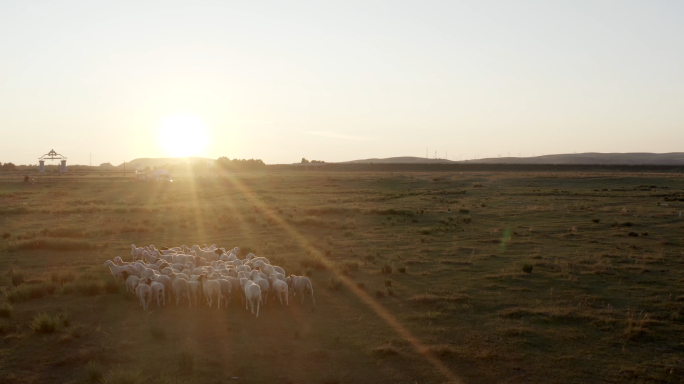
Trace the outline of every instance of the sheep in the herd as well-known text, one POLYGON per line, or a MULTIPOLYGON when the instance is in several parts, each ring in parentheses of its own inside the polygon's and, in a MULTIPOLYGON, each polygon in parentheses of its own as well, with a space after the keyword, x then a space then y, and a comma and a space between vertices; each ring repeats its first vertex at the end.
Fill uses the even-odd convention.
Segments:
POLYGON ((256 316, 258 319, 259 307, 262 300, 262 294, 259 285, 250 280, 246 278, 241 278, 241 285, 245 295, 245 299, 246 309, 251 309, 252 314, 254 314, 254 308, 256 304, 256 316))
POLYGON ((164 275, 171 275, 169 274, 173 273, 173 269, 169 267, 165 267, 159 272, 164 275))
POLYGON ((139 280, 136 289, 136 294, 140 300, 141 305, 143 308, 143 310, 146 310, 150 303, 152 299, 152 291, 150 286, 139 280))
POLYGON ((197 306, 200 297, 200 282, 197 280, 190 280, 192 281, 188 281, 189 295, 190 293, 191 300, 194 305, 197 306))
POLYGON ((169 301, 171 298, 171 292, 170 287, 171 289, 171 281, 169 276, 165 275, 157 275, 159 276, 155 276, 154 281, 160 283, 164 285, 165 291, 169 298, 169 301))
POLYGON ((289 293, 289 289, 287 284, 285 281, 281 280, 273 273, 269 278, 271 286, 271 292, 277 296, 282 306, 283 304, 283 297, 285 301, 285 305, 289 306, 289 298, 288 300, 289 293))
POLYGON ((110 271, 114 277, 117 283, 119 278, 126 280, 123 276, 122 272, 126 271, 130 274, 133 274, 131 270, 132 268, 129 266, 118 266, 114 264, 111 260, 107 260, 104 264, 105 267, 109 267, 110 271))
POLYGON ((187 296, 189 306, 192 306, 192 301, 191 301, 189 288, 187 280, 180 278, 176 276, 172 283, 172 288, 176 299, 176 303, 177 307, 178 307, 183 295, 187 296))
POLYGON ((308 277, 302 276, 290 275, 291 280, 294 293, 293 294, 295 297, 298 293, 300 295, 302 304, 303 304, 304 300, 304 291, 310 291, 312 300, 315 307, 315 300, 311 281, 308 277))
POLYGON ((159 308, 160 304, 160 300, 162 302, 165 307, 165 299, 166 301, 165 292, 165 287, 162 283, 155 281, 154 281, 150 284, 150 288, 152 293, 152 297, 157 299, 156 300, 159 308))
POLYGON ((113 260, 114 263, 119 266, 130 265, 132 264, 128 262, 124 262, 121 258, 122 257, 116 256, 113 260))
POLYGON ((135 244, 131 244, 131 254, 133 258, 134 261, 139 257, 141 256, 143 251, 144 251, 144 247, 136 247, 135 244))
POLYGON ((207 279, 207 275, 200 275, 200 282, 202 286, 205 298, 209 307, 212 307, 214 295, 216 298, 219 310, 222 297, 221 292, 221 287, 219 281, 207 279))
POLYGON ((254 266, 258 268, 268 276, 269 276, 275 272, 276 272, 274 268, 269 264, 264 263, 264 262, 260 260, 258 261, 253 262, 254 266))
POLYGON ((230 301, 232 290, 232 283, 226 278, 219 278, 217 281, 219 282, 221 290, 221 299, 222 299, 224 303, 224 307, 228 307, 230 301))
POLYGON ((146 251, 143 251, 142 256, 142 260, 146 261, 146 262, 151 264, 156 262, 157 258, 157 257, 153 255, 146 251))
POLYGON ((126 288, 126 292, 130 292, 135 293, 135 289, 137 286, 139 279, 137 276, 131 275, 128 272, 124 271, 122 275, 126 278, 125 279, 124 283, 126 288))
POLYGON ((267 304, 268 294, 270 290, 270 284, 267 279, 262 278, 259 271, 255 270, 251 272, 251 277, 252 281, 260 286, 260 287, 262 294, 262 299, 265 306, 266 302, 267 304))

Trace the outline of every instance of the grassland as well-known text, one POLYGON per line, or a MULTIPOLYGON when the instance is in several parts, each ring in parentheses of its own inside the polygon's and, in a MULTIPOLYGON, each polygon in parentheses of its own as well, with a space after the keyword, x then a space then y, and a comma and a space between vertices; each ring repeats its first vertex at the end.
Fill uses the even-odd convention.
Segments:
POLYGON ((677 174, 538 173, 375 173, 275 172, 222 178, 203 178, 160 185, 93 177, 64 182, 0 184, 0 383, 92 382, 199 383, 373 383, 512 382, 543 383, 630 382, 677 383, 684 377, 684 221, 679 215, 684 208, 684 176, 677 174), (126 294, 102 265, 116 255, 130 260, 130 243, 164 245, 214 243, 267 257, 291 273, 309 275, 314 283, 317 304, 293 302, 287 309, 269 302, 256 320, 234 301, 228 309, 156 307, 144 312, 132 294, 126 294))

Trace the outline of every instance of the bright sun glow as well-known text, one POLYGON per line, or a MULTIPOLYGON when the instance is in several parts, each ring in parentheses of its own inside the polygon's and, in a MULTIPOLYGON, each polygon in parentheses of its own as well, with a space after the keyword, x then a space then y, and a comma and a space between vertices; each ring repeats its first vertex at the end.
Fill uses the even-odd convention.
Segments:
POLYGON ((159 142, 164 151, 170 155, 176 157, 180 157, 203 154, 208 142, 207 130, 204 125, 197 117, 189 115, 174 115, 163 119, 159 129, 159 142))

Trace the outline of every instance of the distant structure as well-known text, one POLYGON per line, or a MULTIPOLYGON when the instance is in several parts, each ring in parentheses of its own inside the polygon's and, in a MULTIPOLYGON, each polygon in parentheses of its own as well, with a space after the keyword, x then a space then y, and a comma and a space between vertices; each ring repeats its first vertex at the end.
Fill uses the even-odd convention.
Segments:
POLYGON ((44 155, 39 158, 39 172, 44 174, 45 170, 45 160, 60 160, 60 173, 66 173, 67 171, 66 165, 67 159, 66 157, 62 155, 55 152, 52 148, 51 151, 44 155))

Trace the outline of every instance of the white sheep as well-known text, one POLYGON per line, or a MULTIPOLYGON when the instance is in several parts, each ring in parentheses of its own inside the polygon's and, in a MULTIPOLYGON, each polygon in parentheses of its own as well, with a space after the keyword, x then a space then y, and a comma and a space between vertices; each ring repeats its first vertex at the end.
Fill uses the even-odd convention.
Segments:
POLYGON ((293 294, 295 297, 297 293, 300 293, 302 305, 304 301, 304 291, 311 291, 312 300, 315 307, 315 300, 313 292, 312 283, 308 277, 302 276, 290 275, 291 280, 294 293, 293 294))
POLYGON ((125 280, 126 291, 129 292, 135 293, 135 289, 137 286, 139 278, 136 276, 132 275, 128 275, 128 274, 129 273, 125 272, 123 273, 128 276, 125 280))
POLYGON ((284 297, 286 305, 289 306, 289 289, 287 283, 284 281, 279 279, 276 274, 272 274, 269 278, 271 285, 271 292, 277 296, 282 306, 283 304, 283 297, 284 297))
POLYGON ((177 308, 184 294, 188 298, 189 306, 192 306, 192 301, 191 303, 189 288, 187 280, 182 278, 177 277, 173 280, 172 284, 173 292, 175 293, 177 308))
POLYGON ((156 298, 157 303, 159 308, 160 304, 160 299, 165 307, 165 288, 164 284, 161 283, 156 281, 153 281, 150 286, 151 291, 152 293, 152 297, 156 298))
POLYGON ((217 306, 220 310, 221 299, 222 299, 221 291, 221 287, 219 282, 215 280, 210 280, 206 278, 206 275, 200 275, 200 282, 203 286, 203 290, 205 298, 209 307, 212 307, 213 301, 214 296, 216 296, 217 302, 217 306))
POLYGON ((200 297, 200 282, 196 280, 192 280, 187 283, 188 284, 189 292, 191 300, 194 304, 196 306, 198 305, 198 301, 200 297))
POLYGON ((139 280, 136 289, 136 295, 139 297, 141 305, 145 311, 150 303, 152 299, 152 291, 150 286, 139 280))
POLYGON ((134 269, 129 266, 118 266, 114 264, 111 260, 107 260, 104 264, 105 267, 109 267, 110 271, 115 279, 117 283, 119 278, 122 278, 122 280, 126 280, 125 279, 122 272, 126 271, 130 274, 133 274, 131 270, 134 269))
POLYGON ((133 258, 133 261, 135 261, 138 256, 139 258, 144 250, 144 248, 142 247, 136 247, 135 244, 131 244, 131 254, 133 258))
POLYGON ((262 296, 260 287, 252 281, 246 278, 241 278, 241 285, 245 295, 246 300, 245 301, 246 309, 248 309, 248 304, 251 309, 252 314, 254 314, 254 307, 256 303, 256 316, 258 319, 259 307, 262 300, 262 296))

